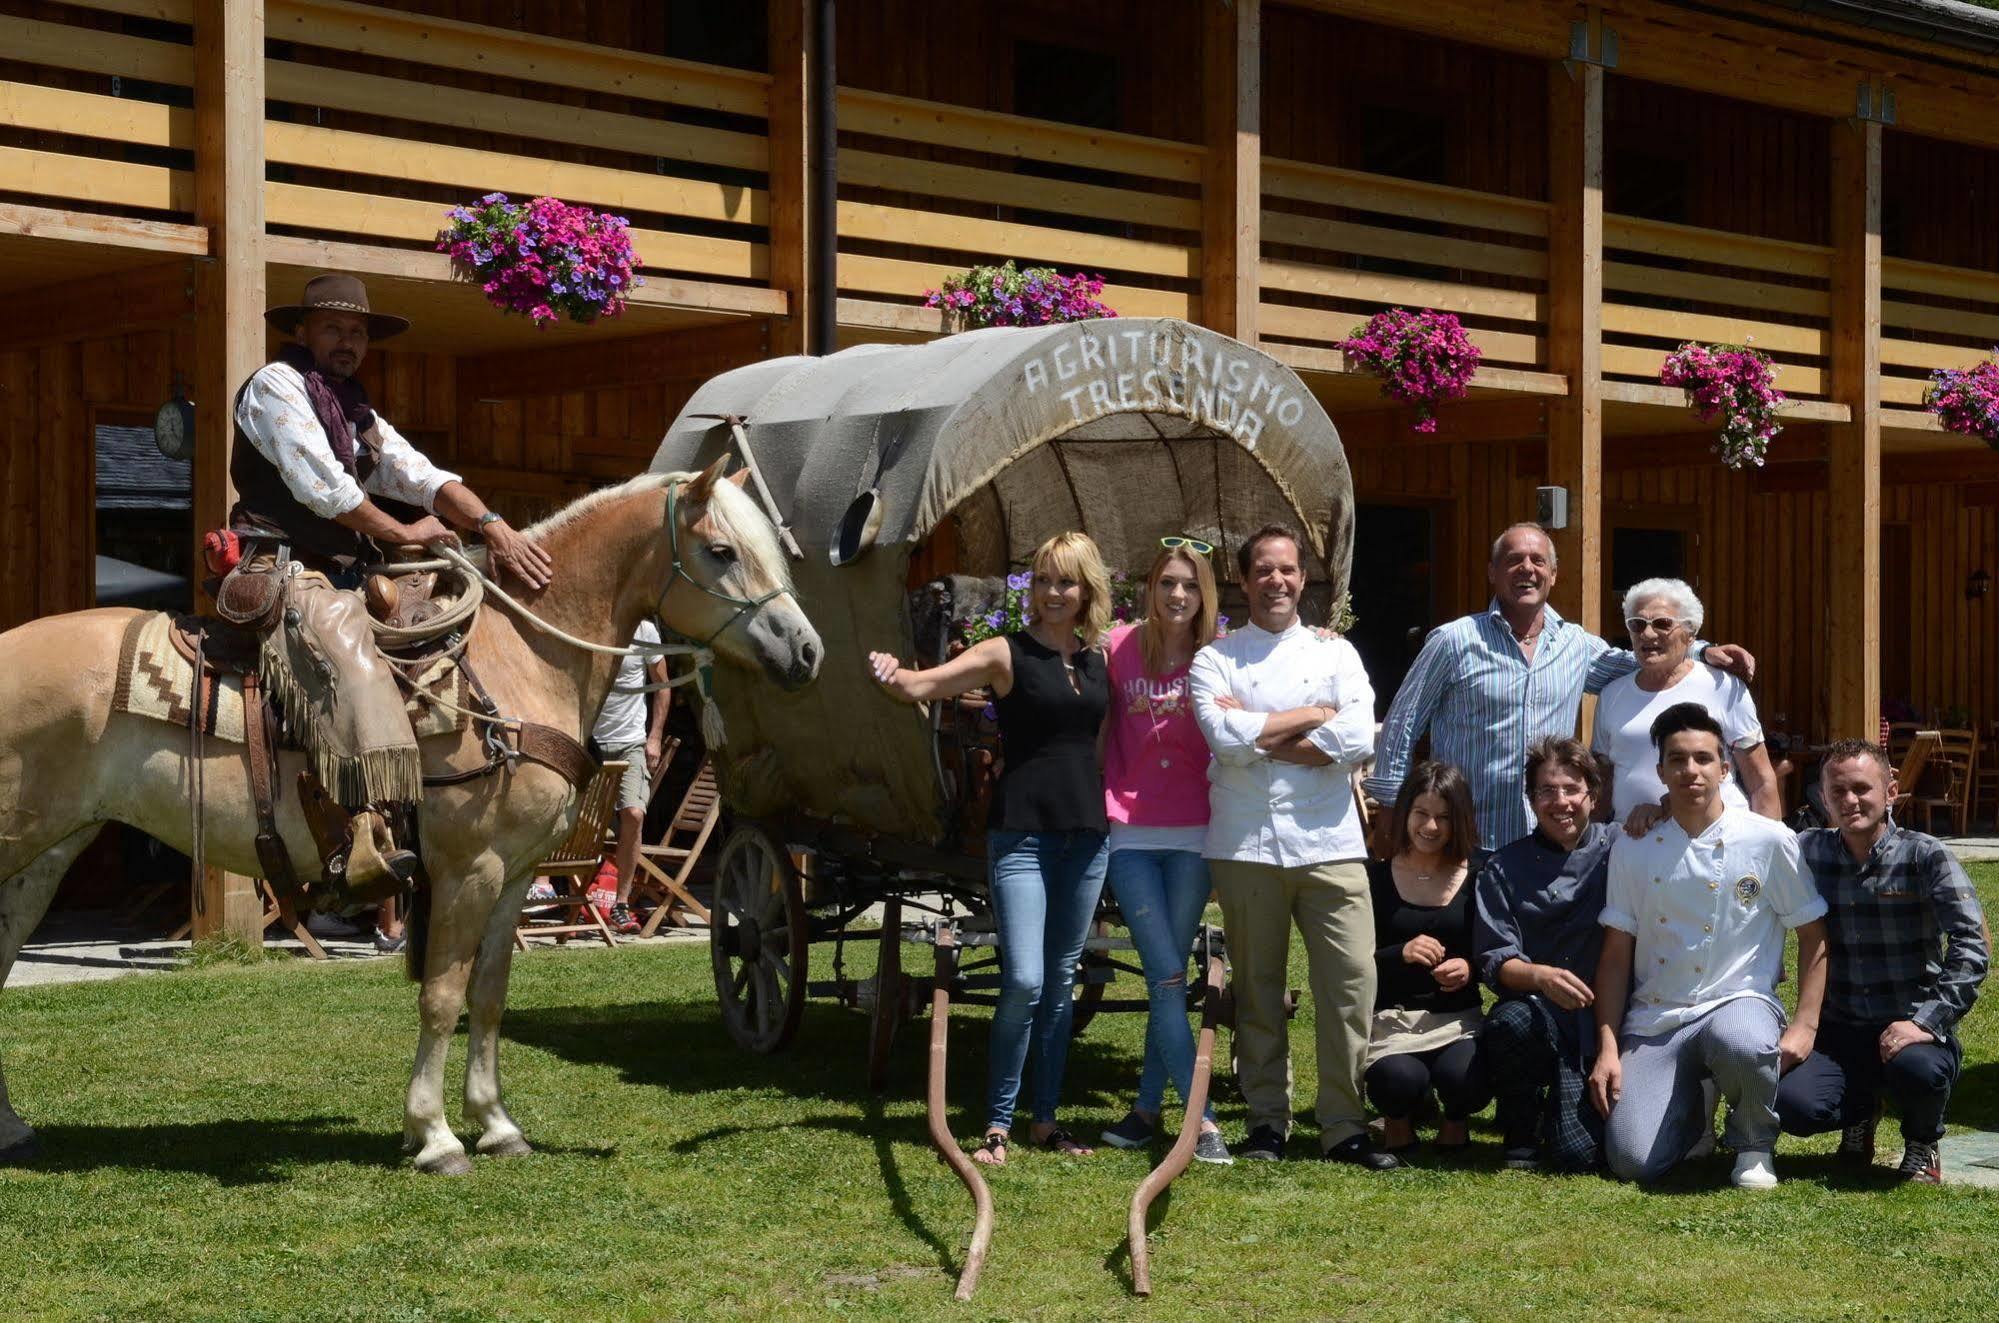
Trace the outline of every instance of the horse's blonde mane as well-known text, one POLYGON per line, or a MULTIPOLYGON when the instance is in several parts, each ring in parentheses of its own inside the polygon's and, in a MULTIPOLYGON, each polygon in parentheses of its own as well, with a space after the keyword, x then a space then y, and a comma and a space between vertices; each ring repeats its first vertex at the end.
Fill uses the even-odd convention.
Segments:
MULTIPOLYGON (((715 519, 739 542, 750 544, 751 555, 745 557, 745 564, 767 572, 778 583, 790 587, 789 565, 777 535, 761 506, 733 483, 718 480, 707 508, 708 516, 715 519), (730 503, 741 501, 750 517, 730 519, 730 503)), ((645 473, 616 485, 594 490, 525 529, 523 534, 539 543, 575 524, 599 508, 640 492, 665 489, 673 484, 691 481, 700 475, 694 472, 645 473)))

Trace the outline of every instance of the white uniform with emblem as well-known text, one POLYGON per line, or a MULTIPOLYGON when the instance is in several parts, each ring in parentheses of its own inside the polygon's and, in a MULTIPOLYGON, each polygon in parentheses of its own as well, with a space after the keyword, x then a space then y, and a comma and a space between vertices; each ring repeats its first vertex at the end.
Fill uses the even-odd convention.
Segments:
POLYGON ((1733 806, 1696 838, 1668 818, 1640 840, 1620 837, 1612 847, 1602 924, 1634 938, 1632 989, 1620 1038, 1624 1086, 1606 1129, 1606 1151, 1614 1173, 1628 1179, 1655 1180, 1675 1163, 1709 1119, 1699 1116, 1702 1078, 1711 1075, 1732 1107, 1726 1141, 1738 1151, 1770 1151, 1779 1132, 1774 1104, 1779 1068, 1778 1043, 1786 1019, 1774 991, 1782 968, 1785 931, 1823 917, 1827 904, 1801 870, 1796 836, 1782 824, 1733 806))

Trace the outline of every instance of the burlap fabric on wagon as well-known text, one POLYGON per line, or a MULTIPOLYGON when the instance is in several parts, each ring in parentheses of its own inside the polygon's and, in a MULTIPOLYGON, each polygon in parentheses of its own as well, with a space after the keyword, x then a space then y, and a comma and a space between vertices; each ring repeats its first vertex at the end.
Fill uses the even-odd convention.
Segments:
MULTIPOLYGON (((191 728, 195 698, 194 666, 172 643, 173 615, 155 611, 135 616, 127 627, 121 646, 113 700, 113 710, 162 721, 186 729, 191 728)), ((208 671, 202 676, 200 705, 202 734, 225 743, 242 746, 246 740, 241 679, 208 671)), ((471 695, 462 673, 449 658, 439 658, 415 675, 415 688, 463 709, 471 707, 471 695)), ((464 730, 470 719, 410 694, 404 712, 416 738, 464 730)))

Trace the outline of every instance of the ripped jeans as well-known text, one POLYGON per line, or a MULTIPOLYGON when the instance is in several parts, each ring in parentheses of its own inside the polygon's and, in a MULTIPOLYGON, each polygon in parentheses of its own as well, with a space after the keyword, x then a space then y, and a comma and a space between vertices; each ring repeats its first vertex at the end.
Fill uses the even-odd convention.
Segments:
MULTIPOLYGON (((1156 1114, 1162 1111, 1165 1087, 1169 1077, 1184 1102, 1191 1085, 1195 1048, 1188 1017, 1187 974, 1192 944, 1212 889, 1207 860, 1191 850, 1119 849, 1111 853, 1106 877, 1137 950, 1150 995, 1144 1055, 1135 1109, 1156 1114)), ((1213 1120, 1212 1102, 1205 1113, 1213 1120)))

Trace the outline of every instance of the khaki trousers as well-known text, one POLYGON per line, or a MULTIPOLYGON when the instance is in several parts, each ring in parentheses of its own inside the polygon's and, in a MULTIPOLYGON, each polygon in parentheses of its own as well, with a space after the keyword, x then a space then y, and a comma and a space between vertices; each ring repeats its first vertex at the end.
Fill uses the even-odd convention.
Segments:
POLYGON ((1292 923, 1304 938, 1315 1024, 1318 1081, 1316 1109, 1324 1149, 1363 1133, 1362 1080, 1377 982, 1372 904, 1364 865, 1356 860, 1292 868, 1240 861, 1209 861, 1222 909, 1236 1006, 1235 1044, 1239 1087, 1249 1107, 1249 1127, 1264 1125, 1288 1135, 1292 1113, 1289 1045, 1284 1005, 1292 923))

